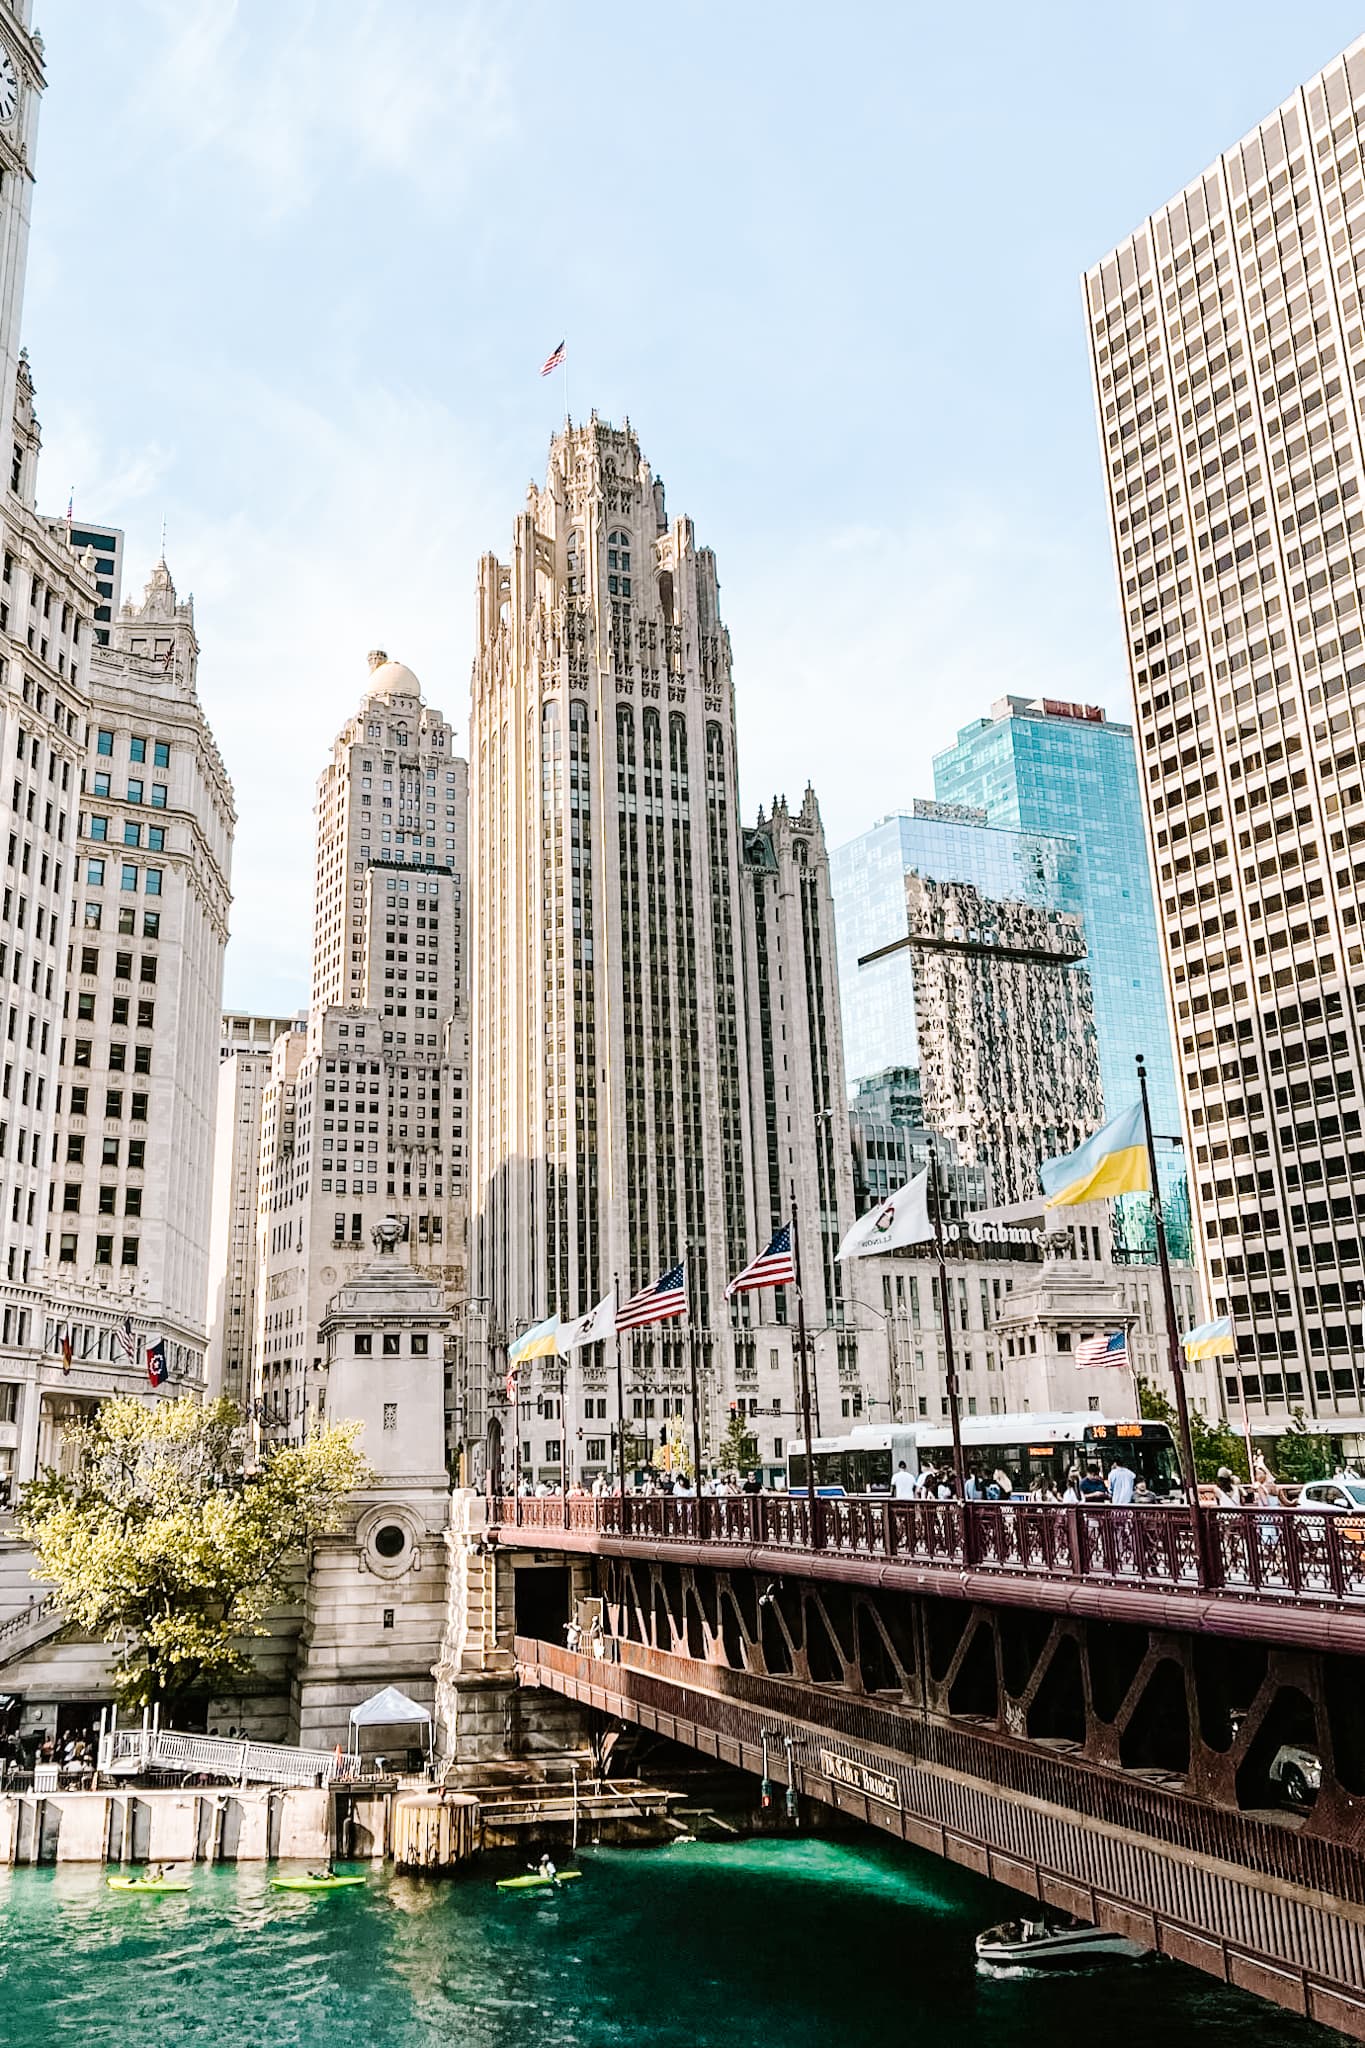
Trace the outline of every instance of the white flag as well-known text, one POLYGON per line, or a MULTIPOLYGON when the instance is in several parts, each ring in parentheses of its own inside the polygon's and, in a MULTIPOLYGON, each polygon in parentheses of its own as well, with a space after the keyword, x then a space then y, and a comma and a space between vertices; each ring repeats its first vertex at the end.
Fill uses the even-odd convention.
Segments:
POLYGON ((868 1255, 933 1239, 935 1232, 929 1216, 927 1199, 928 1171, 927 1167, 909 1183, 896 1191, 857 1222, 845 1236, 836 1255, 838 1260, 868 1255))
POLYGON ((561 1355, 566 1355, 581 1346, 613 1335, 616 1328, 616 1301, 614 1290, 576 1321, 561 1325, 558 1334, 558 1348, 561 1355))

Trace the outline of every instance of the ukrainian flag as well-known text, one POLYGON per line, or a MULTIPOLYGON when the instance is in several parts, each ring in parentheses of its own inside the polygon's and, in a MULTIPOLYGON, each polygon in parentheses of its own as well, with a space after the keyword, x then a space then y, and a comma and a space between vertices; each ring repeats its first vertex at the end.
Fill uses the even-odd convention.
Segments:
POLYGON ((557 1337, 560 1317, 556 1314, 535 1325, 508 1347, 508 1365, 512 1367, 540 1356, 557 1356, 557 1337))
POLYGON ((1191 1360, 1222 1356, 1235 1355, 1236 1348, 1230 1316, 1203 1323, 1187 1332, 1182 1341, 1185 1357, 1191 1360))
POLYGON ((1039 1166, 1046 1207, 1075 1205, 1132 1192, 1150 1191, 1150 1177, 1142 1108, 1140 1102, 1102 1127, 1073 1153, 1039 1166))

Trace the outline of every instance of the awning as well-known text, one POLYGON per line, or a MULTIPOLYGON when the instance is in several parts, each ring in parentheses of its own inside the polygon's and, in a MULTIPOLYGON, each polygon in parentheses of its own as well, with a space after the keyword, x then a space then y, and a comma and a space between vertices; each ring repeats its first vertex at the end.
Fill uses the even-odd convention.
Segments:
POLYGON ((403 1726, 430 1722, 432 1717, 428 1710, 394 1687, 386 1687, 351 1710, 349 1720, 354 1726, 403 1726))

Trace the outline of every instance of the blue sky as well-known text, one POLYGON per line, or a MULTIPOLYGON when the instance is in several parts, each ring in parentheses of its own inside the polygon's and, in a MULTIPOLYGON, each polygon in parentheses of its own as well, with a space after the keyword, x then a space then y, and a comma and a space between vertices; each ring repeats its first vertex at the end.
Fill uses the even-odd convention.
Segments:
POLYGON ((463 6, 458 0, 38 0, 50 80, 41 124, 25 327, 45 436, 41 499, 128 528, 126 589, 141 590, 166 516, 172 574, 196 598, 203 696, 236 788, 239 815, 226 1001, 287 1010, 308 996, 313 784, 335 730, 360 698, 367 648, 385 645, 465 732, 477 555, 501 547, 563 404, 538 363, 566 335, 572 410, 632 419, 670 499, 716 550, 735 655, 745 807, 815 782, 833 844, 930 786, 930 754, 1008 689, 1126 703, 1077 282, 1079 273, 1361 30, 1359 11, 1330 1, 1209 0, 1122 13, 1094 6, 713 4, 463 6))

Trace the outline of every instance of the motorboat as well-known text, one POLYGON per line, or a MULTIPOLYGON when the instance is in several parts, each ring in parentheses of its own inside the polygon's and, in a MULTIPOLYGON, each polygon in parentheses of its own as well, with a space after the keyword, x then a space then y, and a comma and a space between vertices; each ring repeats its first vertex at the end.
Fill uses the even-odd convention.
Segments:
POLYGON ((1002 1923, 979 1933, 975 1943, 978 1962, 998 1967, 1056 1968, 1081 1965, 1096 1961, 1139 1960, 1146 1952, 1138 1943, 1067 1916, 1047 1916, 1002 1923))

